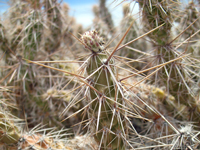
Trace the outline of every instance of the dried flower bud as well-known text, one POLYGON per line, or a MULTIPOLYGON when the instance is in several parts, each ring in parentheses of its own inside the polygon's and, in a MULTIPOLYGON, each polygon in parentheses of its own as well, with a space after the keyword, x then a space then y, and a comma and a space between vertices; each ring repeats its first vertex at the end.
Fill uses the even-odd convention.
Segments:
POLYGON ((93 30, 94 31, 88 31, 83 34, 81 38, 81 41, 85 44, 86 48, 92 50, 94 52, 102 51, 103 50, 103 46, 104 42, 103 43, 103 38, 99 36, 97 31, 93 30))

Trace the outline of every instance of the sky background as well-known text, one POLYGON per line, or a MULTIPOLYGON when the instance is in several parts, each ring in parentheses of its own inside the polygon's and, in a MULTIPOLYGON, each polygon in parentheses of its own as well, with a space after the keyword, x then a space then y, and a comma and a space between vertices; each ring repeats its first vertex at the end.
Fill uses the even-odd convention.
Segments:
MULTIPOLYGON (((85 27, 87 27, 92 24, 92 19, 93 21, 94 17, 92 10, 93 5, 98 5, 98 0, 63 0, 63 2, 67 3, 70 7, 69 15, 74 17, 76 18, 76 22, 81 24, 85 27)), ((120 21, 122 18, 122 5, 117 5, 123 0, 107 0, 107 5, 112 15, 115 25, 118 25, 120 21)), ((9 7, 6 3, 10 0, 0 0, 0 14, 4 13, 9 7)), ((133 11, 134 14, 138 12, 138 7, 137 4, 133 11)))
MULTIPOLYGON (((64 2, 68 3, 70 7, 70 16, 74 16, 76 19, 77 23, 83 24, 84 27, 86 27, 92 24, 92 19, 93 21, 94 17, 92 10, 93 5, 98 5, 98 0, 64 0, 64 2)), ((121 20, 123 15, 122 10, 122 5, 118 5, 123 1, 121 0, 108 0, 106 1, 107 5, 107 9, 108 7, 110 12, 111 12, 113 21, 114 21, 115 25, 119 25, 119 24, 121 20)), ((139 10, 139 6, 136 4, 135 8, 134 6, 133 14, 136 14, 139 10)), ((133 6, 135 3, 134 1, 131 5, 133 6)))

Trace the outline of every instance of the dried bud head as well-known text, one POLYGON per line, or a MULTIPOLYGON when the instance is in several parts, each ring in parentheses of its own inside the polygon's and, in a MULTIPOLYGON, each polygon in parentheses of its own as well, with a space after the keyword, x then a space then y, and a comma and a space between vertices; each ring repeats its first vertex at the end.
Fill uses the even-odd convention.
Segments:
POLYGON ((102 51, 103 50, 103 46, 102 46, 104 43, 103 38, 99 36, 97 31, 93 30, 94 31, 88 31, 83 34, 81 38, 81 41, 85 44, 86 48, 92 50, 94 52, 102 51))

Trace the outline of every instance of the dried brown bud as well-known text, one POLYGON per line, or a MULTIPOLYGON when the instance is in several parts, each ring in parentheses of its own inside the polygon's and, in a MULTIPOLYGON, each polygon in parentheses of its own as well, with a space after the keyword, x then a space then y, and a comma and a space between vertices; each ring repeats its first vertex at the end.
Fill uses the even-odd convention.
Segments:
POLYGON ((94 52, 102 51, 103 50, 103 46, 104 42, 102 37, 99 36, 97 31, 93 30, 92 31, 88 31, 83 34, 81 38, 82 42, 86 45, 86 48, 92 50, 94 52))

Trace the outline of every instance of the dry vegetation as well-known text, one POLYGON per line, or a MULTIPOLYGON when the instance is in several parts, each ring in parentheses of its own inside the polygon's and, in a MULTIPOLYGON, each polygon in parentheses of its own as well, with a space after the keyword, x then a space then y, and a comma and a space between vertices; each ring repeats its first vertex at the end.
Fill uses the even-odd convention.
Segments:
POLYGON ((68 15, 70 7, 65 3, 55 0, 10 0, 10 8, 1 16, 0 25, 0 133, 0 150, 24 150, 28 149, 41 150, 115 150, 142 149, 152 150, 169 149, 191 150, 200 149, 200 39, 199 1, 183 2, 167 0, 137 0, 140 10, 138 15, 132 15, 133 5, 136 1, 113 1, 113 5, 117 7, 123 6, 123 18, 120 24, 115 26, 105 0, 99 0, 99 5, 93 7, 94 18, 92 26, 86 29, 81 25, 76 23, 76 19, 68 15))

